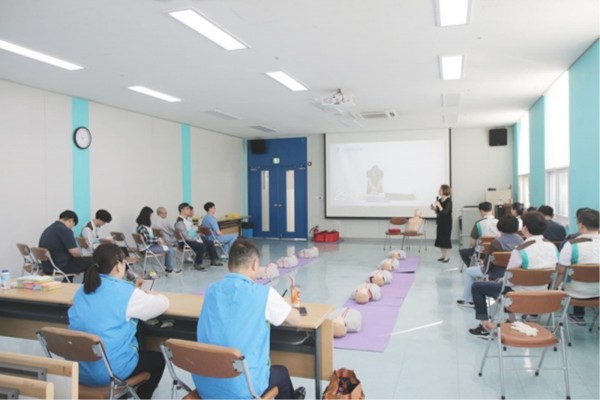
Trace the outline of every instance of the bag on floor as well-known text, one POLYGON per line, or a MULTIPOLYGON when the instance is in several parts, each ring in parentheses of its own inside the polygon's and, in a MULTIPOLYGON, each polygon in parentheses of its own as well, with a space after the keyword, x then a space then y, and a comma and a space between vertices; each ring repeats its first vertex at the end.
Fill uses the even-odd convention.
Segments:
POLYGON ((322 396, 323 399, 358 399, 362 400, 365 399, 361 384, 353 370, 342 368, 334 371, 329 383, 322 396))

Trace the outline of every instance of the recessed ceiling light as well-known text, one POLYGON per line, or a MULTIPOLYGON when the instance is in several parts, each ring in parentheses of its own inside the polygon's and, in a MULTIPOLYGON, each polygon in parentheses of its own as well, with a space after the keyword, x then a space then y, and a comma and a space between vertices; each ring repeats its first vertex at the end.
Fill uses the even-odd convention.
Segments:
POLYGON ((437 20, 439 26, 449 26, 464 25, 469 22, 470 12, 470 0, 435 0, 438 22, 437 20))
POLYGON ((180 102, 181 99, 171 96, 143 86, 131 86, 127 89, 143 94, 168 102, 180 102))
POLYGON ((84 67, 38 52, 6 41, 0 40, 0 48, 13 53, 36 60, 42 62, 71 71, 83 69, 84 67))
POLYGON ((232 114, 216 109, 213 109, 215 110, 206 111, 206 113, 222 119, 229 120, 239 120, 240 118, 232 114))
POLYGON ((251 126, 249 127, 266 133, 272 133, 277 132, 274 128, 266 127, 268 126, 258 125, 254 125, 256 126, 251 126))
POLYGON ((180 11, 170 12, 169 15, 176 19, 207 38, 223 48, 227 50, 236 50, 248 48, 248 47, 195 11, 190 9, 180 11))
POLYGON ((267 72, 266 74, 273 79, 277 81, 288 88, 293 91, 304 91, 308 90, 307 88, 289 75, 282 71, 275 71, 271 72, 267 72))
POLYGON ((463 56, 440 56, 440 61, 441 75, 443 80, 454 80, 462 78, 463 62, 463 56))

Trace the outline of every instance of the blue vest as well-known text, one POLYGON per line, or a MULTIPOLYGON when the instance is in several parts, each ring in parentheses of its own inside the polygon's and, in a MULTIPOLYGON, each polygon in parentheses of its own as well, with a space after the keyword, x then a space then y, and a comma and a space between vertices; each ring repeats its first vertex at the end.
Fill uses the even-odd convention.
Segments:
MULTIPOLYGON (((73 303, 68 312, 70 329, 83 331, 97 335, 103 340, 107 356, 115 375, 122 379, 128 378, 138 363, 138 343, 136 338, 137 320, 133 319, 126 321, 126 309, 135 287, 128 282, 105 275, 101 275, 101 285, 92 293, 86 294, 81 286, 74 296, 73 303)), ((81 383, 90 386, 100 386, 109 384, 109 377, 102 360, 95 362, 79 362, 79 375, 81 383)))
MULTIPOLYGON (((239 274, 230 273, 220 281, 211 285, 207 289, 197 327, 197 340, 201 342, 236 348, 240 350, 246 359, 255 391, 260 395, 267 389, 270 373, 269 351, 270 347, 270 327, 265 318, 265 312, 268 296, 269 286, 257 284, 251 280, 239 274)), ((251 398, 243 373, 236 378, 225 379, 201 377, 196 375, 192 375, 196 387, 202 398, 251 398)))

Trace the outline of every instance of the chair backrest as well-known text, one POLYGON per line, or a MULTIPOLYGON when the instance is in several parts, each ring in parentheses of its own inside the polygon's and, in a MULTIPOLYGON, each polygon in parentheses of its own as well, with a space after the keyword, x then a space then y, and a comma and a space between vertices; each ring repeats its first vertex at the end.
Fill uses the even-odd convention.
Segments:
POLYGON ((86 238, 80 237, 76 237, 76 241, 79 247, 83 249, 90 250, 90 247, 88 242, 86 238))
POLYGON ((173 364, 193 374, 217 378, 231 378, 239 376, 243 371, 240 369, 236 369, 236 364, 245 359, 240 351, 236 349, 190 341, 177 339, 168 339, 163 344, 170 353, 173 364))
POLYGON ((20 243, 16 243, 16 245, 22 257, 25 259, 27 258, 27 259, 31 257, 31 251, 30 247, 26 244, 20 243))
POLYGON ((545 291, 517 292, 510 292, 505 295, 505 300, 503 305, 510 313, 527 314, 543 314, 554 313, 565 309, 568 305, 569 299, 569 295, 563 291, 551 290, 545 291))
POLYGON ((493 252, 490 257, 490 262, 491 262, 497 267, 507 267, 511 254, 512 253, 508 251, 506 252, 502 252, 496 251, 498 252, 493 252))
POLYGON ((162 237, 162 233, 161 229, 157 228, 152 228, 153 235, 158 238, 161 237, 162 237))
POLYGON ((494 240, 498 238, 494 236, 483 236, 480 239, 481 244, 490 243, 494 240))
POLYGON ((510 280, 511 284, 522 286, 538 286, 550 284, 552 280, 552 276, 555 271, 554 269, 535 269, 531 270, 527 269, 518 268, 514 269, 506 270, 505 279, 510 280))
POLYGON ((571 281, 583 282, 588 283, 595 283, 600 282, 600 264, 574 264, 568 267, 568 275, 571 279, 571 281))
POLYGON ((47 352, 55 354, 68 360, 80 362, 94 362, 102 359, 102 353, 98 351, 99 347, 104 348, 101 339, 95 335, 83 332, 63 328, 49 327, 45 327, 36 333, 39 340, 46 352, 48 356, 52 356, 47 352))
POLYGON ((34 257, 40 262, 46 261, 50 261, 51 257, 49 252, 47 249, 43 248, 36 247, 32 247, 30 250, 34 257))
POLYGON ((134 242, 138 247, 140 246, 145 247, 146 245, 142 235, 137 233, 132 233, 132 235, 134 242))

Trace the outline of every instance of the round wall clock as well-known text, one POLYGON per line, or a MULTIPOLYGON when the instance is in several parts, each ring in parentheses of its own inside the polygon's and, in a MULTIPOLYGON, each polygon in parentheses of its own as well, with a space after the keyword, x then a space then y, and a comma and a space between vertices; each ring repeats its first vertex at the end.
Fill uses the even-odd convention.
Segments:
POLYGON ((88 128, 82 126, 75 129, 73 135, 73 139, 74 143, 78 148, 83 149, 87 149, 91 145, 92 137, 91 133, 88 128))

